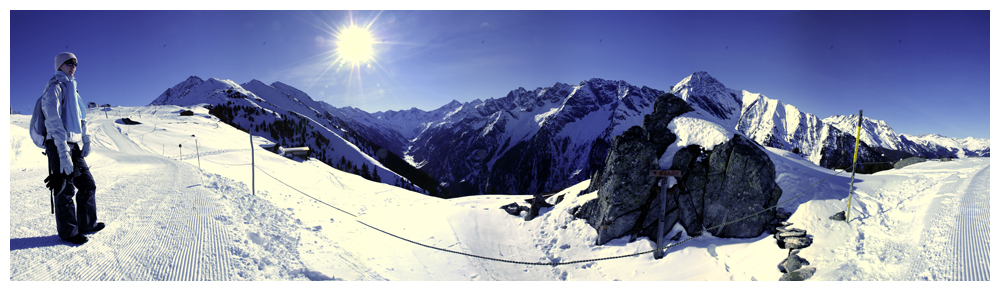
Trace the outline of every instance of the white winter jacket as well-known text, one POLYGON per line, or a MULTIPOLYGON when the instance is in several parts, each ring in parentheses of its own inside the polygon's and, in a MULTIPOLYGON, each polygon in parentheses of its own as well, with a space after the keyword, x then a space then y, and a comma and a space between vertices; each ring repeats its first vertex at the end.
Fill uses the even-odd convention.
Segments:
POLYGON ((76 98, 75 92, 66 92, 67 86, 62 81, 58 81, 57 76, 50 79, 41 98, 42 112, 45 118, 44 124, 47 132, 46 140, 53 140, 58 150, 62 152, 70 152, 67 142, 76 143, 81 143, 87 132, 86 120, 81 120, 82 133, 72 133, 67 130, 64 124, 62 113, 66 111, 64 99, 69 98, 76 98))

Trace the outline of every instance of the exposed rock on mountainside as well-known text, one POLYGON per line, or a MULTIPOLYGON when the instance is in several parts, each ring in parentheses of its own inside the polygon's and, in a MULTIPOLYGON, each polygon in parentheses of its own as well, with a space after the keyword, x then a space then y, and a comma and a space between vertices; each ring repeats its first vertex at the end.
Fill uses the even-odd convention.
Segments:
MULTIPOLYGON (((256 80, 239 85, 227 80, 191 77, 166 91, 152 103, 188 106, 205 103, 219 105, 231 102, 252 110, 256 118, 301 119, 319 132, 330 131, 329 140, 342 139, 357 148, 322 154, 326 161, 345 171, 363 172, 363 164, 375 162, 404 178, 388 182, 408 188, 418 187, 445 198, 491 193, 500 194, 527 194, 557 191, 585 180, 604 167, 614 137, 623 134, 628 128, 643 124, 643 118, 652 112, 655 101, 664 91, 619 81, 594 78, 575 84, 556 83, 550 87, 512 90, 504 97, 459 102, 454 100, 435 110, 425 111, 418 109, 369 113, 353 107, 337 108, 311 98, 294 87, 278 82, 268 85, 256 80), (354 150, 363 155, 347 154, 350 165, 336 160, 354 150)), ((669 92, 691 107, 698 120, 740 133, 757 144, 795 152, 815 164, 828 168, 849 168, 853 158, 857 115, 838 116, 822 119, 762 94, 728 88, 706 72, 700 71, 691 74, 670 88, 669 92)), ((862 123, 862 138, 858 157, 860 173, 870 173, 889 168, 890 163, 911 156, 941 157, 989 156, 989 140, 949 138, 931 134, 918 136, 898 135, 883 121, 866 118, 862 123)), ((253 125, 269 130, 253 120, 235 120, 244 128, 253 125)), ((655 138, 667 138, 647 132, 647 140, 659 145, 655 138)), ((726 134, 713 144, 719 144, 732 134, 726 134)))
MULTIPOLYGON (((682 149, 674 155, 673 169, 683 170, 678 184, 668 189, 667 201, 660 201, 658 193, 665 185, 657 184, 658 178, 649 176, 649 170, 658 167, 657 160, 676 139, 667 126, 674 117, 693 110, 689 105, 671 94, 665 94, 657 99, 654 112, 644 118, 643 127, 634 126, 614 139, 603 169, 595 173, 587 192, 597 190, 598 198, 585 203, 577 212, 577 216, 583 218, 598 231, 597 244, 603 244, 613 239, 627 235, 640 236, 651 236, 655 233, 654 226, 660 218, 667 219, 666 225, 673 225, 679 220, 691 236, 708 227, 753 214, 776 204, 782 192, 776 183, 773 164, 760 147, 738 134, 709 153, 703 152, 699 146, 693 145, 682 149), (660 203, 666 203, 666 213, 660 213, 660 203)), ((727 226, 710 230, 716 237, 755 237, 766 231, 775 216, 773 209, 727 226)))
MULTIPOLYGON (((683 148, 675 154, 672 169, 682 170, 683 175, 679 180, 679 189, 676 197, 679 209, 680 221, 690 235, 696 234, 699 230, 719 225, 725 222, 753 214, 776 205, 782 192, 775 181, 775 173, 774 166, 764 151, 754 143, 740 135, 736 135, 729 141, 716 147, 710 152, 703 151, 700 146, 694 145, 683 148)), ((744 238, 757 236, 767 230, 776 213, 772 209, 741 221, 708 231, 718 237, 735 237, 744 238)))
POLYGON ((587 179, 593 172, 604 167, 604 160, 612 137, 641 122, 641 117, 649 113, 656 97, 665 92, 644 87, 637 87, 618 81, 592 79, 575 85, 558 83, 551 87, 532 90, 518 89, 510 92, 506 97, 466 103, 454 108, 439 122, 434 122, 414 138, 415 141, 406 153, 420 169, 431 174, 447 185, 451 193, 462 196, 484 193, 534 193, 555 191, 587 179))
MULTIPOLYGON (((825 126, 823 133, 824 138, 818 153, 820 158, 817 165, 827 168, 836 169, 849 169, 853 164, 854 160, 856 139, 853 135, 845 134, 836 128, 831 126, 825 126)), ((870 147, 866 143, 862 142, 858 144, 857 155, 858 164, 855 172, 868 174, 892 168, 892 164, 881 153, 870 147)))
POLYGON ((657 217, 664 214, 658 212, 659 207, 652 207, 660 187, 657 183, 658 178, 649 176, 649 170, 658 167, 657 160, 664 152, 667 146, 675 141, 676 137, 671 133, 667 126, 674 117, 693 110, 687 103, 671 94, 664 94, 656 99, 653 113, 644 117, 643 127, 633 126, 620 135, 614 138, 609 152, 605 160, 605 167, 594 174, 587 192, 598 190, 598 199, 591 200, 578 210, 577 216, 587 219, 587 222, 598 230, 597 244, 603 244, 613 239, 628 234, 648 233, 652 231, 652 224, 647 217, 657 217))

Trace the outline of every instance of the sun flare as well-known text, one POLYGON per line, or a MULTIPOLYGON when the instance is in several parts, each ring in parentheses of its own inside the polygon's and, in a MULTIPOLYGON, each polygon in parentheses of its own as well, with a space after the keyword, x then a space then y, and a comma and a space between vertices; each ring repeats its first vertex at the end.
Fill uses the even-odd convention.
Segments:
POLYGON ((355 26, 351 26, 342 30, 337 36, 337 46, 336 51, 338 56, 341 61, 357 66, 363 63, 373 60, 374 56, 374 52, 373 47, 374 41, 370 32, 366 28, 355 26))

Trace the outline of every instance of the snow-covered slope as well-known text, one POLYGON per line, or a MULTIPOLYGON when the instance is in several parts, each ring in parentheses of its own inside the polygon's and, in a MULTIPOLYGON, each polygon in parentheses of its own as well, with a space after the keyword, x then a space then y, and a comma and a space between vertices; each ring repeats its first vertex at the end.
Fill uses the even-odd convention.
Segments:
POLYGON ((740 118, 743 102, 739 91, 725 87, 724 85, 706 72, 700 71, 694 73, 683 79, 671 88, 670 92, 683 99, 693 106, 697 111, 706 113, 711 116, 718 118, 718 122, 729 128, 736 128, 738 122, 740 118))
MULTIPOLYGON (((458 196, 486 193, 526 193, 555 191, 588 178, 597 169, 602 167, 611 139, 631 126, 639 125, 644 115, 650 113, 652 101, 663 91, 617 81, 590 79, 575 85, 560 83, 544 88, 513 90, 505 97, 465 102, 452 101, 437 109, 429 111, 418 109, 369 113, 353 107, 337 108, 323 102, 316 102, 297 89, 277 82, 269 86, 255 80, 238 86, 252 93, 251 101, 304 114, 333 130, 370 157, 382 149, 406 161, 407 166, 417 168, 434 179, 433 185, 444 185, 458 196)), ((706 72, 695 72, 671 87, 671 92, 691 104, 698 117, 742 133, 759 144, 791 151, 797 149, 802 156, 823 167, 840 168, 849 166, 849 156, 853 156, 856 115, 830 117, 822 120, 793 106, 760 94, 728 88, 706 72)), ((859 156, 862 163, 892 162, 908 155, 989 155, 988 141, 967 139, 963 141, 897 135, 886 122, 865 117, 859 156)), ((224 80, 191 78, 164 93, 157 101, 171 100, 171 104, 193 104, 202 100, 184 101, 189 97, 234 84, 224 80)), ((221 102, 227 98, 215 96, 214 101, 221 102)), ((244 94, 237 88, 235 95, 244 94)))
MULTIPOLYGON (((598 232, 571 214, 573 209, 596 197, 596 193, 583 193, 587 180, 556 193, 548 202, 564 197, 555 207, 542 208, 538 218, 525 222, 523 212, 515 217, 498 208, 513 202, 525 206, 526 195, 486 195, 443 200, 363 179, 312 160, 299 162, 258 150, 252 160, 246 133, 225 124, 200 107, 150 106, 110 108, 108 115, 96 110, 87 115, 95 141, 88 161, 98 181, 98 218, 109 226, 80 247, 57 239, 41 178, 47 170, 39 151, 30 141, 26 128, 29 116, 12 115, 10 129, 10 200, 24 203, 10 203, 10 281, 196 281, 259 280, 560 281, 564 280, 633 281, 776 281, 781 275, 776 266, 789 252, 777 247, 770 234, 748 239, 723 239, 704 235, 669 249, 663 259, 633 254, 654 249, 655 240, 645 237, 616 239, 600 247, 594 244, 598 232), (485 260, 426 248, 382 233, 359 222, 425 245, 497 259, 538 263, 557 263, 613 257, 620 258, 554 266, 534 266, 485 260), (120 116, 140 116, 144 124, 127 126, 116 121, 120 116), (181 110, 194 110, 195 116, 179 116, 181 110), (197 139, 201 153, 190 146, 197 139), (179 157, 177 143, 183 143, 179 157)), ((849 176, 819 167, 787 150, 767 148, 783 192, 779 207, 794 213, 788 221, 806 231, 815 242, 799 254, 818 270, 810 280, 989 280, 989 158, 969 158, 948 162, 931 161, 871 175, 858 174, 848 223, 826 219, 847 207, 849 176)), ((670 125, 680 143, 713 144, 734 132, 689 112, 670 125)), ((682 228, 672 227, 665 236, 671 244, 687 239, 682 228)), ((270 141, 256 136, 251 142, 254 148, 270 141)))
MULTIPOLYGON (((865 117, 861 127, 861 141, 870 146, 884 148, 894 150, 903 150, 903 147, 898 136, 892 128, 884 120, 877 120, 867 117, 865 117)), ((823 122, 837 128, 841 131, 856 134, 858 126, 858 115, 850 114, 852 115, 836 115, 823 119, 823 122)))
MULTIPOLYGON (((745 90, 742 93, 744 104, 739 122, 736 129, 745 134, 752 139, 763 145, 791 151, 796 148, 805 156, 811 157, 818 153, 824 137, 824 123, 813 114, 802 112, 794 106, 785 104, 778 100, 769 98, 760 93, 751 93, 745 90)), ((812 159, 818 161, 818 157, 812 159)))
POLYGON ((390 111, 370 113, 351 107, 336 108, 322 101, 322 108, 328 111, 339 126, 350 129, 367 139, 389 150, 398 155, 404 155, 415 138, 432 125, 442 122, 445 118, 462 104, 454 100, 440 108, 428 112, 416 108, 400 111, 390 111))
POLYGON ((189 106, 204 103, 211 104, 228 102, 230 99, 229 94, 241 94, 248 96, 256 101, 261 101, 261 99, 252 94, 231 80, 227 80, 212 78, 204 80, 196 76, 192 76, 184 81, 167 90, 149 104, 152 105, 172 105, 189 106))
MULTIPOLYGON (((339 165, 346 170, 352 170, 370 179, 392 185, 405 185, 411 182, 406 178, 386 168, 381 162, 342 137, 343 131, 338 129, 327 119, 329 115, 311 106, 322 106, 310 98, 304 93, 281 83, 270 86, 256 80, 240 85, 232 81, 213 78, 206 80, 196 77, 192 77, 166 91, 153 101, 150 105, 209 106, 213 114, 224 116, 222 121, 257 135, 264 135, 284 148, 308 146, 312 152, 310 156, 330 165, 339 165)), ((374 152, 373 148, 367 151, 374 152)))
POLYGON ((960 139, 947 137, 937 134, 925 134, 917 136, 906 134, 900 134, 900 138, 902 146, 905 150, 920 156, 926 156, 932 158, 951 155, 956 157, 977 156, 982 156, 989 157, 989 139, 977 139, 970 137, 964 139, 960 139))

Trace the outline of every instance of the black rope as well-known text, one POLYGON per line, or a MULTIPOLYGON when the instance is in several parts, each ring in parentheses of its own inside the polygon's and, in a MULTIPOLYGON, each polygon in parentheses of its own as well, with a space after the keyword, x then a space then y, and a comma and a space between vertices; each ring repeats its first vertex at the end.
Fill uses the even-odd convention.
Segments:
POLYGON ((543 262, 529 262, 509 260, 489 257, 461 252, 428 245, 405 238, 380 229, 365 223, 359 220, 355 220, 359 223, 375 230, 404 241, 427 248, 449 253, 477 258, 487 260, 515 264, 531 265, 554 266, 575 264, 599 261, 618 259, 628 257, 637 257, 641 255, 651 253, 663 249, 667 249, 681 244, 697 237, 701 235, 699 234, 695 236, 665 247, 637 253, 625 255, 573 261, 561 262, 551 262, 547 263, 543 262))
MULTIPOLYGON (((356 219, 355 221, 365 226, 385 234, 410 243, 427 248, 449 253, 481 259, 506 263, 528 265, 534 265, 555 266, 575 264, 617 259, 629 257, 634 257, 659 251, 664 251, 687 242, 702 235, 709 230, 722 227, 755 216, 791 201, 811 191, 813 187, 826 180, 847 171, 854 168, 854 165, 843 171, 838 171, 812 184, 807 190, 773 206, 738 219, 727 222, 701 230, 693 236, 679 242, 662 247, 646 251, 626 255, 562 262, 529 262, 509 260, 489 257, 446 249, 434 246, 428 245, 399 236, 375 227, 356 219)), ((316 198, 301 191, 260 169, 263 173, 294 190, 318 202, 328 206, 351 216, 357 218, 357 215, 350 213, 316 198)))
POLYGON ((318 202, 340 211, 344 213, 353 217, 357 217, 356 215, 343 210, 337 207, 327 203, 314 197, 307 194, 299 190, 269 174, 258 166, 254 166, 258 169, 262 171, 261 172, 270 177, 285 185, 294 190, 318 202))
POLYGON ((205 161, 210 163, 222 165, 233 166, 240 166, 251 165, 251 163, 239 164, 231 164, 215 162, 207 159, 205 159, 205 161))

